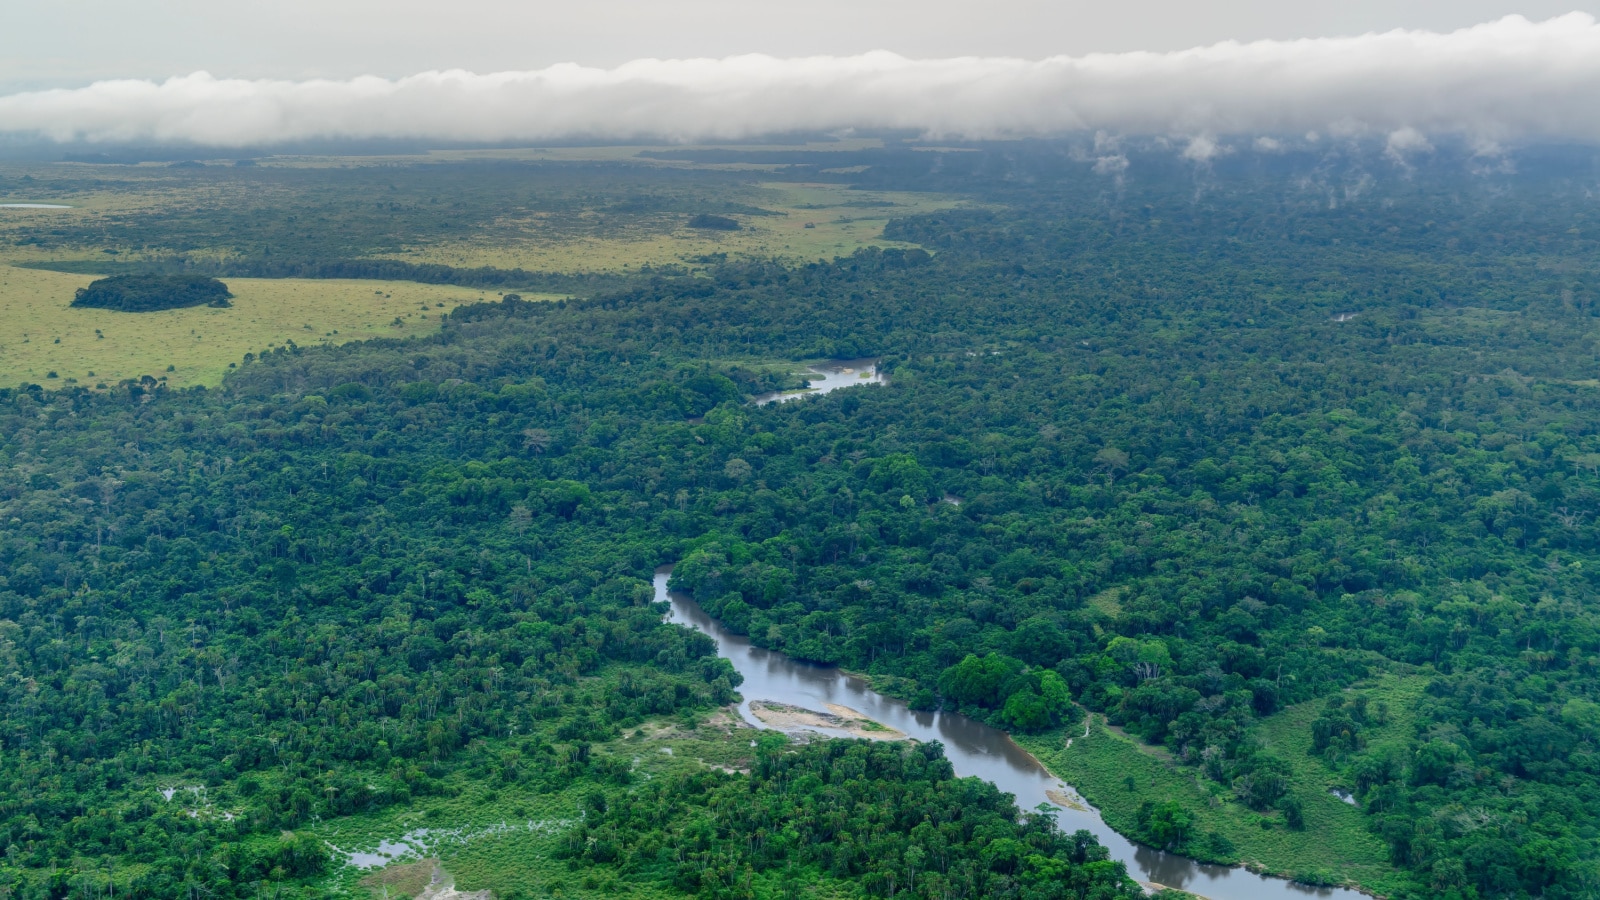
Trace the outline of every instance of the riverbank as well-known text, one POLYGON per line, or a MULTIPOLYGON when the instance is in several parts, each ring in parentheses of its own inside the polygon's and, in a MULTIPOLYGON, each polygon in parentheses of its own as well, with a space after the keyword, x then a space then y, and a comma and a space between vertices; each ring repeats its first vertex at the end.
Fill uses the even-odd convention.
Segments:
MULTIPOLYGON (((1076 788, 1046 769, 1046 762, 1055 762, 1059 773, 1069 770, 1051 757, 1055 748, 1067 749, 1067 737, 1084 740, 1082 720, 1075 731, 1023 739, 1038 756, 1005 732, 958 713, 911 709, 903 698, 907 685, 879 677, 864 677, 753 646, 747 636, 729 632, 685 593, 669 592, 670 565, 658 568, 654 580, 655 598, 668 605, 668 621, 698 630, 714 639, 718 655, 728 660, 745 679, 738 690, 749 700, 816 710, 839 704, 922 742, 939 741, 957 776, 977 776, 1014 797, 1020 809, 1054 806, 1057 823, 1065 831, 1087 830, 1106 847, 1111 859, 1124 863, 1135 880, 1218 900, 1303 900, 1309 894, 1330 900, 1363 900, 1359 891, 1335 887, 1314 888, 1233 866, 1207 864, 1178 854, 1158 852, 1131 842, 1086 802, 1075 802, 1076 788)), ((1131 821, 1119 820, 1124 832, 1133 830, 1131 821)), ((1302 874, 1290 868, 1278 868, 1287 875, 1302 874)))
MULTIPOLYGON (((1082 725, 1038 736, 1014 735, 1016 742, 1096 808, 1107 825, 1122 835, 1138 835, 1137 811, 1141 803, 1153 799, 1176 802, 1193 818, 1195 838, 1185 850, 1201 861, 1225 865, 1241 865, 1252 871, 1312 884, 1339 885, 1377 896, 1388 896, 1406 884, 1404 877, 1389 864, 1383 843, 1368 831, 1362 813, 1306 779, 1296 779, 1306 822, 1303 830, 1289 829, 1278 812, 1259 813, 1233 801, 1225 789, 1175 761, 1163 750, 1111 729, 1096 714, 1085 731, 1082 725)), ((1310 724, 1303 710, 1289 710, 1265 736, 1286 757, 1298 750, 1297 763, 1306 757, 1306 748, 1290 746, 1297 726, 1310 724)))
MULTIPOLYGON (((1183 849, 1184 855, 1206 864, 1242 867, 1252 872, 1318 886, 1341 886, 1373 896, 1390 896, 1411 882, 1389 862, 1386 846, 1368 830, 1364 813, 1334 791, 1346 787, 1338 774, 1309 753, 1312 722, 1325 703, 1321 700, 1295 705, 1257 722, 1255 736, 1291 765, 1294 795, 1302 800, 1305 829, 1289 829, 1278 811, 1260 813, 1234 801, 1228 790, 1178 762, 1166 747, 1147 744, 1094 714, 1069 727, 1039 735, 1010 734, 1010 738, 1053 777, 1071 786, 1067 791, 1045 791, 1051 803, 1066 810, 1087 811, 1085 800, 1111 829, 1131 841, 1138 840, 1137 809, 1146 800, 1175 801, 1193 818, 1198 839, 1183 849), (1213 843, 1202 839, 1213 832, 1225 840, 1213 843), (1126 785, 1129 776, 1136 782, 1131 793, 1126 785)), ((1394 711, 1388 724, 1370 729, 1374 741, 1401 741, 1414 728, 1411 713, 1426 679, 1402 675, 1383 675, 1357 686, 1360 691, 1394 711)), ((916 689, 908 678, 843 671, 850 676, 865 679, 879 692, 905 701, 916 689)))
POLYGON ((907 740, 904 733, 875 721, 855 710, 838 704, 826 704, 828 713, 782 703, 756 700, 750 703, 750 712, 762 723, 774 729, 786 731, 796 729, 827 729, 845 733, 852 737, 876 740, 907 740))

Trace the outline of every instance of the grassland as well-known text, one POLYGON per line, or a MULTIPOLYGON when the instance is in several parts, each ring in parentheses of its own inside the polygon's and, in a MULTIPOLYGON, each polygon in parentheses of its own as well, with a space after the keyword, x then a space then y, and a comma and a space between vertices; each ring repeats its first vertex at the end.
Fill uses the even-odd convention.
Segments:
MULTIPOLYGON (((1310 756, 1311 724, 1325 704, 1317 701, 1292 706, 1264 719, 1255 729, 1256 740, 1293 766, 1293 793, 1303 804, 1305 829, 1288 829, 1278 812, 1259 813, 1234 801, 1227 789, 1190 768, 1176 764, 1163 748, 1150 746, 1106 726, 1097 715, 1084 738, 1082 728, 1037 737, 1017 736, 1017 741, 1099 808, 1106 822, 1121 833, 1135 832, 1135 813, 1140 803, 1152 798, 1176 801, 1194 816, 1196 833, 1219 832, 1237 847, 1237 858, 1220 861, 1241 863, 1272 874, 1348 884, 1379 895, 1387 895, 1402 884, 1381 841, 1367 830, 1362 811, 1331 794, 1332 789, 1349 787, 1319 758, 1310 756)), ((1368 732, 1371 745, 1402 743, 1412 734, 1414 705, 1426 681, 1422 677, 1384 676, 1356 687, 1375 701, 1387 702, 1392 719, 1368 732)))
POLYGON ((438 155, 381 159, 304 158, 270 159, 250 168, 74 165, 0 166, 0 202, 67 203, 69 210, 0 210, 0 259, 33 261, 136 260, 148 257, 322 259, 364 257, 567 272, 617 271, 646 264, 683 263, 720 253, 813 259, 843 254, 880 241, 888 218, 956 206, 957 198, 927 193, 854 190, 833 170, 787 180, 772 166, 702 164, 640 156, 648 148, 589 148, 560 151, 523 151, 461 157, 438 155), (720 235, 686 228, 688 219, 701 212, 737 218, 745 228, 720 235))
POLYGON ((958 201, 943 196, 903 192, 857 191, 845 185, 763 182, 741 199, 769 214, 736 216, 742 227, 737 233, 690 229, 680 222, 621 225, 605 236, 573 236, 554 230, 543 217, 529 216, 516 223, 500 221, 502 232, 494 242, 442 242, 388 256, 414 262, 467 267, 521 268, 533 271, 574 272, 625 271, 643 266, 680 265, 694 268, 719 255, 810 260, 846 256, 865 246, 910 247, 914 245, 885 240, 882 233, 890 218, 952 208, 958 201), (522 230, 520 234, 505 233, 514 223, 522 230))
MULTIPOLYGON (((0 166, 0 202, 66 203, 68 209, 0 209, 0 384, 93 385, 149 375, 177 386, 218 383, 242 355, 293 341, 301 345, 426 334, 438 327, 440 315, 463 302, 496 296, 475 289, 364 281, 226 279, 237 298, 230 310, 200 309, 131 315, 66 308, 74 293, 89 277, 20 268, 21 264, 61 264, 169 265, 181 259, 225 266, 230 259, 304 261, 368 259, 571 274, 631 272, 666 265, 701 271, 722 258, 775 257, 793 261, 848 255, 865 246, 908 246, 882 239, 889 218, 958 206, 959 200, 937 194, 855 190, 847 184, 783 181, 775 166, 700 163, 646 156, 652 147, 602 147, 478 151, 381 158, 290 157, 266 159, 251 167, 172 168, 165 165, 15 164, 0 166), (727 232, 687 228, 689 218, 702 212, 735 218, 741 229, 727 232)), ((874 141, 767 149, 846 150, 876 146, 874 141)))
POLYGON ((228 369, 247 353, 256 353, 291 341, 301 346, 431 333, 439 327, 443 314, 458 305, 496 297, 473 289, 406 283, 384 283, 369 281, 228 279, 234 306, 224 309, 198 308, 138 313, 68 307, 76 289, 91 282, 92 277, 0 265, 0 387, 32 382, 52 387, 77 384, 91 387, 146 375, 166 379, 172 387, 219 384, 228 369))

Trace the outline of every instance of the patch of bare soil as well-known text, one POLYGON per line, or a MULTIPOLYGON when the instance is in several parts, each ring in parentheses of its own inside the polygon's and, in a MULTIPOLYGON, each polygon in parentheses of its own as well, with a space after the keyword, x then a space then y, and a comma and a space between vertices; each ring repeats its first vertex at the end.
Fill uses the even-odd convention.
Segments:
POLYGON ((751 713, 766 725, 781 730, 824 728, 845 732, 855 737, 879 740, 906 740, 904 733, 874 721, 857 711, 841 705, 827 704, 828 711, 823 712, 770 701, 753 701, 750 705, 751 713))
POLYGON ((433 874, 439 864, 437 859, 425 859, 413 862, 387 866, 361 879, 360 884, 372 890, 374 897, 385 898, 416 897, 433 883, 433 874))

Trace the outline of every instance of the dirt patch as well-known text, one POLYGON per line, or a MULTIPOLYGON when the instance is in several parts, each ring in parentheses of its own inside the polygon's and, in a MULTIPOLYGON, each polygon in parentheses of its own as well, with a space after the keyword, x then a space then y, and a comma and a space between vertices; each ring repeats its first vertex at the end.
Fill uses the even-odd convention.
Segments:
POLYGON ((1085 812, 1089 811, 1085 803, 1074 795, 1070 795, 1065 792, 1047 788, 1046 794, 1050 801, 1058 806, 1085 812))
POLYGON ((637 739, 653 741, 705 739, 708 730, 730 735, 740 729, 754 728, 739 716, 735 704, 719 709, 700 722, 694 730, 690 730, 671 720, 664 719, 643 724, 636 729, 637 739))
POLYGON ((748 728, 752 727, 738 715, 736 706, 728 706, 720 709, 705 720, 703 727, 717 728, 729 732, 742 728, 748 728))
POLYGON ((370 889, 374 897, 380 898, 415 897, 420 894, 433 883, 433 876, 439 861, 433 858, 413 862, 388 866, 361 879, 360 884, 370 889))
POLYGON ((781 730, 820 728, 842 731, 855 737, 879 740, 905 740, 906 734, 872 720, 856 710, 838 704, 826 704, 828 710, 824 712, 768 701, 754 701, 749 705, 753 715, 766 725, 781 730))

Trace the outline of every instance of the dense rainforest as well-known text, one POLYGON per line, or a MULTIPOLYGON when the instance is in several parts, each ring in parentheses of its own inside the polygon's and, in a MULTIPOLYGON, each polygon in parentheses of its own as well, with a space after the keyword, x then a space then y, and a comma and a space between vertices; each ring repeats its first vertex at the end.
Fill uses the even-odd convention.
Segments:
MULTIPOLYGON (((676 561, 675 582, 759 645, 858 670, 922 708, 958 709, 1016 731, 1043 732, 1091 711, 1157 745, 1254 808, 1294 815, 1285 762, 1253 738, 1252 723, 1294 702, 1326 701, 1312 744, 1337 767, 1416 896, 1592 898, 1600 887, 1600 614, 1600 524, 1600 307, 1588 197, 1569 180, 1489 174, 1329 184, 1249 172, 1076 178, 1016 155, 973 153, 968 172, 910 173, 901 186, 965 187, 985 205, 894 221, 888 235, 930 252, 876 251, 809 265, 730 261, 703 277, 664 274, 566 304, 507 301, 459 308, 436 338, 263 354, 210 392, 128 382, 109 392, 25 386, 0 394, 0 847, 0 889, 18 897, 89 896, 114 879, 119 896, 253 896, 269 883, 309 892, 330 858, 303 829, 308 823, 423 797, 454 770, 596 790, 572 857, 710 896, 737 896, 743 867, 835 872, 867 896, 1122 896, 1130 888, 1115 863, 942 768, 936 748, 762 746, 753 772, 671 785, 632 785, 621 762, 589 748, 650 717, 730 702, 739 684, 707 639, 662 623, 648 583, 655 566, 676 561), (878 356, 889 382, 769 407, 748 405, 778 361, 878 356), (1385 711, 1343 700, 1343 688, 1382 671, 1427 679, 1409 740, 1369 746, 1362 729, 1385 711), (204 784, 214 813, 192 816, 163 805, 157 787, 204 784), (871 822, 861 844, 819 846, 856 818, 871 822)), ((1169 845, 1153 815, 1147 842, 1169 845)))
POLYGON ((741 878, 763 869, 783 869, 780 889, 798 893, 799 863, 813 865, 835 877, 854 879, 871 895, 1061 898, 1089 897, 1124 900, 1143 896, 1087 831, 1062 836, 1049 816, 1034 812, 1020 815, 1009 799, 986 781, 955 778, 936 744, 911 746, 863 741, 830 741, 791 752, 786 739, 765 735, 749 778, 728 777, 714 771, 646 785, 625 803, 608 804, 597 795, 584 824, 570 832, 565 854, 631 869, 665 868, 658 877, 685 891, 737 897, 741 878), (670 867, 662 867, 662 845, 679 849, 670 867))

